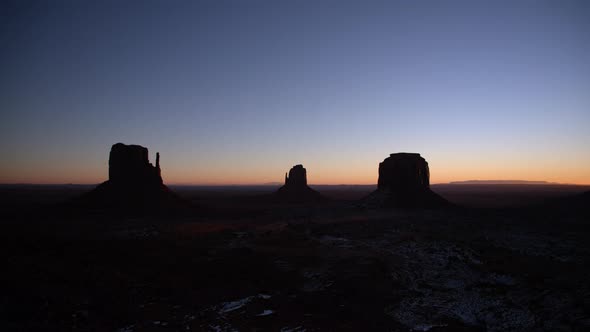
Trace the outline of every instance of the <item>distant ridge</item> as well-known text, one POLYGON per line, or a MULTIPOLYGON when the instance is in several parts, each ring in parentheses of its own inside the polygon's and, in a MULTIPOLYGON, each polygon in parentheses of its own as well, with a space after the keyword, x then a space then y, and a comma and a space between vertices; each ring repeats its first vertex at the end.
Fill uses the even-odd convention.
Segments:
POLYGON ((449 184, 462 185, 476 185, 489 184, 487 185, 496 184, 520 184, 537 185, 560 184, 562 183, 542 181, 537 181, 517 180, 469 180, 465 181, 457 181, 449 182, 449 184))

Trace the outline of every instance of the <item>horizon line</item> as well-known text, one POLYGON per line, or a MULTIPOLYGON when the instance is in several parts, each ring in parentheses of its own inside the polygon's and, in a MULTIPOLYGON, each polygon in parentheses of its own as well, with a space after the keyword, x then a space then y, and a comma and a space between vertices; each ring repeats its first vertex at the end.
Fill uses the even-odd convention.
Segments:
MULTIPOLYGON (((468 185, 472 182, 480 181, 481 182, 491 182, 489 183, 478 183, 476 184, 503 185, 559 185, 582 186, 590 186, 590 183, 572 183, 552 182, 541 180, 458 180, 455 181, 431 183, 430 185, 468 185), (503 183, 490 183, 492 182, 505 182, 503 183), (519 183, 509 183, 511 182, 521 182, 519 183)), ((277 182, 278 183, 225 183, 227 184, 219 183, 209 184, 205 183, 163 183, 168 186, 191 186, 214 187, 229 187, 252 186, 264 186, 268 187, 281 186, 285 184, 277 182)), ((107 181, 101 181, 103 182, 91 183, 62 183, 58 182, 42 183, 15 182, 13 183, 0 183, 0 186, 7 186, 11 185, 16 186, 20 185, 25 186, 25 185, 40 186, 44 185, 67 186, 95 186, 107 181)), ((377 183, 342 183, 336 184, 314 183, 309 183, 308 186, 377 186, 377 183)))

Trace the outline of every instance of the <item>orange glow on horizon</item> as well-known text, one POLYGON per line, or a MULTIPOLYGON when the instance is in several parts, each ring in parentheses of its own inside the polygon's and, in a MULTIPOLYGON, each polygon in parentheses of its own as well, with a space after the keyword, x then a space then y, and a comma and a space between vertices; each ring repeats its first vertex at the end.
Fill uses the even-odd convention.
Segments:
MULTIPOLYGON (((455 181, 478 180, 510 180, 543 181, 566 184, 590 185, 590 171, 586 168, 576 164, 564 165, 557 163, 551 164, 547 163, 541 167, 528 167, 524 165, 511 164, 510 166, 500 163, 481 166, 472 164, 452 164, 450 162, 443 165, 430 162, 431 184, 447 183, 455 181)), ((172 185, 247 185, 282 184, 284 180, 284 175, 291 167, 283 167, 276 165, 271 165, 267 168, 246 168, 236 171, 232 165, 224 167, 205 167, 201 169, 186 169, 186 165, 163 165, 162 174, 165 183, 172 185)), ((39 173, 35 167, 6 169, 0 169, 0 183, 7 184, 25 183, 36 184, 97 184, 108 180, 108 170, 103 165, 89 168, 49 169, 43 174, 39 173)), ((376 165, 366 166, 362 163, 357 163, 345 168, 334 168, 330 165, 316 163, 304 164, 307 170, 308 183, 313 184, 338 185, 342 184, 357 185, 377 184, 378 170, 376 165)))

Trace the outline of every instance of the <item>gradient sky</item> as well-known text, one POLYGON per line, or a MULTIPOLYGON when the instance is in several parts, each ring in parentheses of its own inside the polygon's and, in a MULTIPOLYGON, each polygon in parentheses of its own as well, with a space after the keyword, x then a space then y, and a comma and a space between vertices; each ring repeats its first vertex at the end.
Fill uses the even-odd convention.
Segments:
POLYGON ((281 181, 291 165, 302 163, 307 168, 309 181, 318 184, 376 184, 378 163, 393 152, 420 152, 430 164, 432 183, 474 179, 521 179, 590 184, 590 1, 357 1, 1 1, 0 16, 0 183, 97 183, 108 179, 108 151, 115 142, 147 146, 153 163, 156 151, 160 152, 164 182, 179 184, 251 184, 281 181))

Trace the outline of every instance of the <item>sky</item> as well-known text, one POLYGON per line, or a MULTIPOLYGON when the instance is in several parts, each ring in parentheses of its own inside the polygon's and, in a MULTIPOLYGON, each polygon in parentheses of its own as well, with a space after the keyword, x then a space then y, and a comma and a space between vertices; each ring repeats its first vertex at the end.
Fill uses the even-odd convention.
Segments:
POLYGON ((163 179, 168 184, 259 184, 282 181, 287 170, 295 164, 304 164, 311 184, 376 184, 378 163, 394 152, 418 152, 430 163, 431 183, 479 179, 515 179, 590 184, 590 2, 586 1, 321 1, 30 1, 1 1, 0 19, 0 183, 97 183, 107 180, 109 147, 118 142, 147 146, 152 163, 160 151, 163 179))

